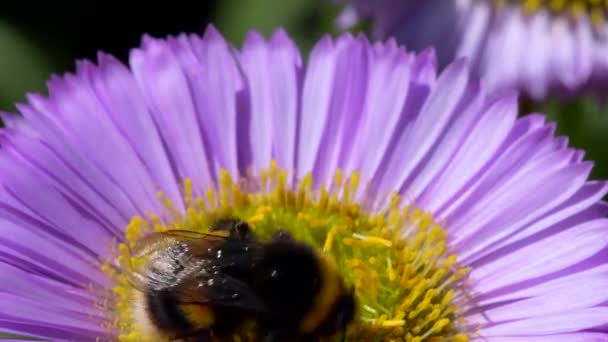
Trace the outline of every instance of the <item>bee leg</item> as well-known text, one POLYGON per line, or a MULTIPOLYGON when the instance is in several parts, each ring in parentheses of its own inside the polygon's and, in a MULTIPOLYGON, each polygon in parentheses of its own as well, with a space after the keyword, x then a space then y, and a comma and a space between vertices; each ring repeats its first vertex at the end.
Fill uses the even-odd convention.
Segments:
POLYGON ((211 232, 216 231, 224 231, 228 232, 231 238, 236 238, 242 240, 249 240, 253 238, 250 226, 245 222, 238 219, 223 219, 219 220, 212 224, 209 229, 211 232))

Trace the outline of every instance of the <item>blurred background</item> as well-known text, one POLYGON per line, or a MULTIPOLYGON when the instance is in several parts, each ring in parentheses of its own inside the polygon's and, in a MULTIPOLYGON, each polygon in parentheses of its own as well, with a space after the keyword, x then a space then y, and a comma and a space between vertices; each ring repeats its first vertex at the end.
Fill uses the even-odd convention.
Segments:
MULTIPOLYGON (((86 8, 81 4, 77 7, 72 3, 58 1, 24 5, 6 4, 0 6, 0 110, 14 111, 14 103, 24 101, 27 92, 44 92, 46 80, 54 73, 58 74, 73 71, 76 59, 94 59, 99 50, 111 53, 126 62, 130 48, 139 45, 142 34, 146 33, 159 37, 182 32, 202 32, 208 23, 214 23, 231 43, 240 45, 249 29, 256 28, 267 36, 279 26, 285 28, 303 50, 307 51, 320 36, 327 32, 332 34, 336 33, 333 23, 341 8, 326 0, 297 0, 283 1, 261 0, 216 0, 216 1, 145 3, 127 7, 123 4, 110 2, 92 3, 93 7, 86 8)), ((608 106, 595 103, 588 97, 565 103, 554 100, 541 104, 524 101, 522 107, 526 112, 543 111, 558 123, 558 133, 569 135, 572 146, 587 150, 586 158, 596 162, 593 178, 608 178, 608 106)))

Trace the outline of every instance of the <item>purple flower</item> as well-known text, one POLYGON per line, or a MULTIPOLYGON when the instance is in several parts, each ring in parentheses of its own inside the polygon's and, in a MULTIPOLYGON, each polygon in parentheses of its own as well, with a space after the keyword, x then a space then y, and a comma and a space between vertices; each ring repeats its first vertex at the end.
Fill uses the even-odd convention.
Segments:
POLYGON ((6 128, 2 129, 0 158, 0 331, 58 340, 141 340, 150 336, 131 305, 134 290, 125 286, 123 275, 112 267, 114 258, 130 258, 117 248, 154 226, 199 229, 208 215, 226 212, 239 214, 262 232, 280 223, 335 257, 346 279, 354 284, 361 301, 358 319, 349 333, 352 340, 403 338, 409 341, 432 341, 434 336, 456 341, 607 341, 608 337, 608 208, 601 198, 608 192, 607 183, 587 180, 593 164, 583 160, 583 152, 569 148, 567 138, 554 136, 554 126, 538 113, 517 119, 517 99, 512 92, 487 96, 483 85, 470 78, 467 63, 458 59, 437 76, 433 51, 412 54, 392 42, 371 44, 363 37, 321 38, 304 64, 299 51, 283 31, 277 31, 268 41, 252 31, 241 50, 231 46, 211 27, 203 37, 187 35, 161 40, 145 37, 142 46, 131 53, 129 67, 102 53, 97 64, 79 62, 76 73, 51 79, 48 96, 30 95, 27 103, 17 106, 21 115, 4 114, 6 128))
POLYGON ((447 65, 456 57, 470 57, 473 72, 486 82, 488 89, 514 88, 537 100, 544 98, 551 93, 558 93, 564 96, 580 94, 593 86, 605 85, 608 68, 608 26, 605 21, 606 5, 600 1, 505 1, 477 0, 382 1, 353 0, 338 21, 342 27, 348 27, 363 19, 372 19, 374 37, 380 38, 393 37, 414 51, 431 46, 436 48, 440 67, 447 65))

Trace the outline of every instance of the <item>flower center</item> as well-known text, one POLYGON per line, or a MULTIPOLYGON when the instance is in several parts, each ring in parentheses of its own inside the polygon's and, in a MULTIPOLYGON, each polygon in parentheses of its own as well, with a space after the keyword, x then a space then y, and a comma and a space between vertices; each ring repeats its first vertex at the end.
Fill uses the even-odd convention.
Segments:
MULTIPOLYGON (((168 211, 166 216, 134 217, 126 230, 126 240, 131 244, 149 232, 175 229, 206 232, 212 221, 224 216, 238 217, 246 221, 260 238, 269 238, 278 227, 289 230, 296 239, 310 243, 334 259, 347 284, 354 286, 358 302, 357 317, 347 331, 349 341, 451 341, 464 342, 472 332, 467 330, 463 317, 467 296, 465 281, 468 270, 457 263, 457 256, 450 253, 446 240, 446 232, 428 213, 409 205, 404 205, 398 194, 389 196, 380 210, 371 210, 380 206, 380 201, 359 202, 359 175, 355 173, 346 178, 340 170, 336 172, 330 185, 313 189, 313 176, 307 175, 294 190, 289 188, 287 174, 273 162, 269 169, 262 170, 258 176, 235 182, 222 170, 218 187, 207 189, 204 196, 195 196, 192 183, 188 178, 184 182, 184 202, 187 208, 186 213, 180 213, 166 197, 159 195, 168 211)), ((109 310, 114 320, 107 327, 116 331, 121 341, 146 341, 145 334, 135 319, 132 302, 136 292, 130 285, 126 275, 107 262, 103 269, 115 282, 115 286, 103 301, 104 310, 109 310)), ((117 253, 117 260, 122 265, 135 262, 127 244, 120 244, 117 253)), ((236 332, 233 341, 247 340, 248 332, 236 332)))
POLYGON ((594 25, 598 26, 604 23, 606 16, 608 13, 608 5, 606 1, 600 0, 493 0, 498 6, 510 3, 520 5, 526 13, 534 13, 541 10, 547 10, 552 14, 558 16, 569 16, 575 18, 579 17, 582 15, 587 15, 594 25))

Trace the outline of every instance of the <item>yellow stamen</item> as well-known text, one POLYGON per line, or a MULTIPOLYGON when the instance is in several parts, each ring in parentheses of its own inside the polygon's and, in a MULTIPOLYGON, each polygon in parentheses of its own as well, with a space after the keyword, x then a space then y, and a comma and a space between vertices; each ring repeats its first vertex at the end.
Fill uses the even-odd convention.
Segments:
POLYGON ((390 247, 392 246, 392 242, 388 240, 375 236, 367 236, 360 234, 355 233, 351 235, 355 238, 362 240, 367 242, 371 244, 384 245, 382 246, 390 247))
MULTIPOLYGON (((108 260, 102 269, 114 282, 111 297, 98 301, 98 305, 110 311, 113 317, 107 324, 109 329, 119 332, 118 338, 122 341, 146 341, 146 337, 134 315, 132 305, 135 292, 130 286, 127 276, 109 265, 117 262, 124 267, 135 269, 142 267, 146 261, 130 254, 136 240, 153 231, 180 229, 205 232, 214 219, 227 215, 245 219, 262 239, 268 239, 277 228, 287 229, 298 239, 311 243, 335 261, 347 283, 354 285, 359 304, 358 317, 348 332, 349 340, 382 341, 446 341, 467 342, 471 332, 466 330, 464 320, 458 313, 462 298, 469 298, 465 280, 469 270, 458 263, 457 254, 451 254, 447 241, 447 232, 430 214, 410 203, 404 203, 400 195, 391 194, 384 209, 374 212, 365 212, 361 203, 370 199, 357 199, 368 192, 359 193, 360 175, 356 172, 347 177, 339 169, 329 184, 315 188, 312 174, 308 174, 293 189, 288 182, 288 174, 273 161, 268 169, 259 170, 255 180, 251 171, 245 180, 234 181, 227 171, 220 170, 218 183, 202 190, 204 197, 196 197, 192 180, 186 178, 183 183, 183 204, 173 204, 164 194, 159 194, 159 199, 166 212, 133 217, 125 232, 127 243, 117 246, 115 260, 108 260), (242 184, 257 185, 246 188, 242 184)), ((230 338, 234 341, 251 341, 251 331, 242 331, 230 338)))
POLYGON ((332 243, 337 232, 337 227, 332 227, 332 228, 327 234, 325 242, 323 246, 323 251, 325 252, 329 252, 331 249, 332 243))
POLYGON ((382 326, 385 327, 395 327, 402 326, 405 324, 405 320, 401 320, 386 320, 382 322, 382 326))

